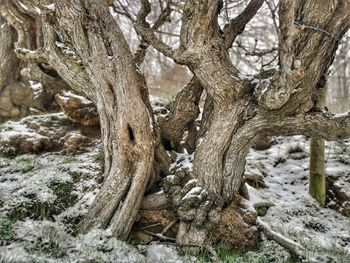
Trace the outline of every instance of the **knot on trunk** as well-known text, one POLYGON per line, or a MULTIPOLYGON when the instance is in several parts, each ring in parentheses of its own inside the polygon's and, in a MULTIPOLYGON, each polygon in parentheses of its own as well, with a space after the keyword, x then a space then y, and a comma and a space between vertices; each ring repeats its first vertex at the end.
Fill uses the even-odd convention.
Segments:
POLYGON ((192 171, 185 168, 183 168, 176 171, 175 174, 166 177, 164 184, 164 190, 170 198, 173 207, 177 212, 179 219, 183 222, 191 222, 196 226, 208 229, 213 227, 219 223, 221 216, 221 209, 223 204, 217 196, 198 184, 197 180, 192 178, 192 171))

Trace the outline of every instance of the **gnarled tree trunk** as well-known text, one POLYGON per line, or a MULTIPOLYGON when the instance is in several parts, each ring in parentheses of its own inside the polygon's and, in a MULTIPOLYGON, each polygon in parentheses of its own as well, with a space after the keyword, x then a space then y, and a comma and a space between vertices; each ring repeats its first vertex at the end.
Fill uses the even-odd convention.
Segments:
POLYGON ((47 63, 54 67, 62 77, 73 89, 86 95, 96 104, 100 119, 105 160, 104 183, 87 215, 80 224, 80 231, 85 232, 94 227, 100 227, 105 228, 111 225, 113 233, 120 237, 126 237, 131 228, 142 200, 144 191, 153 173, 153 167, 155 147, 153 131, 153 113, 149 111, 149 102, 143 100, 142 94, 144 81, 137 71, 131 52, 118 26, 110 13, 106 2, 94 0, 86 1, 66 1, 55 1, 55 11, 42 5, 42 15, 44 46, 34 51, 23 49, 17 50, 18 55, 22 58, 30 61, 47 63))
POLYGON ((14 45, 17 38, 17 34, 15 29, 11 26, 8 23, 5 19, 0 12, 0 41, 1 45, 0 52, 0 119, 5 118, 18 117, 21 113, 20 109, 13 104, 11 97, 11 84, 12 86, 19 81, 20 71, 22 62, 17 57, 14 51, 14 45))
MULTIPOLYGON (((199 132, 202 136, 198 141, 195 153, 193 176, 197 181, 191 193, 193 204, 189 206, 188 195, 179 206, 181 223, 177 239, 178 242, 203 244, 209 241, 209 233, 218 222, 221 208, 230 203, 241 187, 247 153, 254 140, 259 136, 305 134, 317 134, 322 137, 331 140, 343 138, 349 136, 349 117, 335 118, 314 110, 314 95, 326 76, 335 55, 340 39, 350 27, 350 3, 315 1, 297 1, 289 0, 280 2, 279 7, 280 30, 279 35, 279 57, 280 67, 266 78, 258 77, 253 81, 241 76, 230 60, 226 50, 232 43, 229 33, 240 31, 235 23, 228 24, 222 37, 216 22, 218 7, 216 2, 198 1, 186 1, 183 16, 179 50, 173 50, 158 40, 145 21, 141 22, 139 30, 146 40, 159 50, 179 63, 186 64, 192 71, 208 94, 212 102, 210 113, 206 112, 205 131, 199 132), (195 219, 186 216, 196 210, 195 219), (339 122, 339 127, 334 122, 339 122)), ((252 0, 245 11, 253 14, 260 2, 252 0)), ((183 192, 175 198, 181 200, 183 192)), ((191 191, 186 184, 186 192, 191 191)))
MULTIPOLYGON (((135 61, 119 27, 113 19, 105 2, 96 0, 55 0, 55 10, 42 6, 42 17, 44 46, 34 51, 18 48, 17 53, 21 58, 38 63, 47 63, 57 70, 64 80, 73 88, 85 94, 96 104, 101 120, 102 137, 105 156, 105 181, 86 217, 80 222, 80 230, 85 232, 94 227, 111 227, 116 236, 125 237, 129 232, 141 203, 146 186, 155 170, 153 165, 156 157, 162 159, 157 150, 162 148, 159 137, 169 141, 174 148, 179 149, 184 130, 189 128, 198 114, 198 99, 203 88, 208 97, 204 121, 195 144, 195 156, 193 174, 194 180, 182 186, 181 195, 191 193, 185 201, 181 196, 173 196, 178 202, 178 215, 181 221, 177 242, 201 244, 210 242, 210 233, 220 220, 221 210, 231 203, 241 188, 247 153, 258 136, 306 134, 332 140, 350 137, 350 116, 337 117, 314 109, 314 96, 324 81, 339 44, 339 40, 350 27, 350 1, 296 1, 292 0, 280 1, 279 10, 280 27, 279 38, 279 67, 267 74, 261 74, 252 80, 241 75, 232 63, 227 52, 235 38, 263 4, 264 0, 251 0, 244 12, 232 21, 221 31, 217 22, 220 5, 216 1, 188 0, 183 7, 183 14, 179 48, 174 50, 156 37, 155 30, 146 20, 151 11, 149 0, 141 0, 142 7, 137 18, 136 28, 143 40, 180 64, 187 65, 195 77, 179 97, 179 101, 168 116, 160 121, 160 134, 148 101, 144 80, 137 70, 141 54, 135 61), (171 122, 178 125, 171 131, 171 122), (194 212, 194 216, 188 217, 185 215, 194 212)), ((193 141, 188 149, 194 149, 193 141)))

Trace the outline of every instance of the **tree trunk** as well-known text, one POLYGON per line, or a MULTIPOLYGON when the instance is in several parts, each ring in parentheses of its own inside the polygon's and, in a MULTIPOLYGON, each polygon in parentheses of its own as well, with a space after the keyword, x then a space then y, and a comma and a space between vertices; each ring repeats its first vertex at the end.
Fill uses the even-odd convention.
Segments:
POLYGON ((0 6, 1 21, 0 36, 0 41, 2 44, 0 50, 0 118, 16 118, 23 117, 29 113, 31 107, 43 111, 49 110, 55 94, 63 88, 68 88, 67 84, 61 80, 54 69, 47 67, 47 65, 41 64, 43 61, 32 63, 28 63, 19 59, 16 54, 15 50, 22 49, 34 49, 39 48, 42 42, 41 31, 41 24, 38 11, 34 8, 15 1, 3 0, 0 6), (30 85, 29 80, 42 83, 42 90, 34 95, 34 91, 30 85))
MULTIPOLYGON (((309 194, 319 202, 321 206, 325 206, 326 196, 326 185, 325 162, 325 142, 323 138, 312 137, 310 144, 310 164, 309 187, 309 194)), ((322 110, 325 106, 325 101, 327 90, 326 85, 320 89, 318 98, 317 102, 317 106, 322 110)))
MULTIPOLYGON (((304 4, 298 2, 297 14, 294 14, 294 1, 285 1, 280 6, 280 17, 282 24, 280 40, 280 46, 284 46, 279 55, 281 65, 280 71, 266 81, 260 80, 254 91, 258 105, 251 99, 250 92, 251 86, 237 76, 237 71, 231 63, 220 39, 215 32, 215 25, 204 33, 199 34, 196 28, 205 27, 205 18, 198 7, 192 14, 190 2, 186 3, 189 16, 184 15, 186 19, 181 32, 186 32, 181 49, 196 50, 192 56, 192 60, 189 66, 213 101, 212 114, 207 114, 211 120, 205 120, 206 131, 198 143, 195 154, 193 177, 197 179, 195 191, 191 192, 193 202, 189 206, 189 198, 183 199, 178 212, 181 222, 177 238, 177 242, 202 244, 210 241, 210 233, 217 223, 223 206, 229 204, 238 193, 242 183, 246 156, 255 139, 259 136, 283 134, 284 128, 273 126, 270 117, 274 116, 276 124, 290 116, 297 116, 301 112, 309 112, 312 107, 312 90, 323 81, 323 77, 327 72, 339 43, 330 38, 325 41, 321 32, 317 35, 310 30, 299 36, 292 36, 294 15, 304 17, 310 16, 311 21, 317 17, 316 26, 322 28, 326 26, 331 28, 335 20, 329 21, 330 16, 323 15, 330 9, 322 4, 304 4), (301 39, 297 48, 291 46, 296 37, 301 39), (292 61, 302 60, 303 70, 292 61), (264 90, 266 97, 258 97, 259 89, 264 90), (186 217, 195 209, 196 218, 186 217), (301 92, 292 93, 297 86, 301 92)), ((335 35, 342 35, 350 25, 345 22, 335 35)), ((341 15, 346 16, 346 12, 341 15)))
POLYGON ((89 211, 80 224, 80 231, 87 232, 90 228, 111 226, 114 235, 121 237, 126 237, 131 229, 142 200, 144 192, 153 172, 154 153, 155 149, 154 141, 156 137, 152 133, 152 112, 150 112, 142 98, 142 94, 144 82, 137 71, 132 55, 120 29, 114 20, 105 1, 92 0, 88 1, 57 1, 55 3, 55 11, 47 10, 43 18, 44 48, 31 53, 24 50, 23 56, 39 57, 52 65, 72 88, 84 93, 96 104, 100 119, 103 148, 105 157, 104 174, 105 181, 89 211), (73 45, 75 49, 68 55, 63 51, 71 48, 67 43, 73 45), (54 23, 47 18, 55 16, 54 23))
POLYGON ((1 45, 0 52, 0 91, 2 91, 4 87, 18 80, 19 76, 21 60, 17 58, 17 57, 14 51, 14 44, 16 41, 17 36, 16 35, 16 30, 8 24, 6 20, 0 15, 0 41, 1 45))
POLYGON ((18 117, 20 114, 20 109, 13 105, 11 98, 11 91, 9 85, 16 83, 19 79, 19 75, 21 67, 21 61, 17 57, 14 51, 14 44, 16 41, 17 36, 16 31, 13 27, 11 27, 0 13, 0 41, 1 45, 0 50, 0 119, 5 118, 18 117))
MULTIPOLYGON (((253 142, 256 132, 247 130, 242 133, 240 129, 246 125, 250 115, 254 112, 254 107, 250 98, 243 93, 239 99, 234 98, 233 87, 239 86, 244 90, 248 90, 244 83, 239 83, 234 79, 230 79, 230 75, 234 73, 234 69, 230 72, 230 62, 227 51, 218 49, 218 52, 210 52, 216 43, 213 42, 202 48, 207 51, 201 58, 199 65, 193 68, 192 70, 208 93, 213 102, 212 107, 206 107, 212 110, 205 118, 205 130, 198 142, 196 149, 193 170, 193 176, 197 181, 196 186, 203 188, 204 193, 198 192, 198 197, 201 201, 195 206, 196 212, 196 218, 191 222, 187 222, 186 218, 182 218, 180 212, 180 219, 182 220, 177 237, 177 242, 182 243, 190 243, 203 244, 209 242, 210 232, 217 224, 220 219, 220 214, 223 207, 233 201, 235 194, 237 194, 241 186, 245 167, 245 158, 253 142)), ((185 205, 179 207, 181 211, 190 210, 194 208, 193 206, 188 206, 186 200, 185 205)))
MULTIPOLYGON (((232 64, 227 51, 235 37, 228 37, 241 31, 262 4, 263 0, 252 0, 246 9, 249 15, 235 21, 223 29, 227 34, 223 37, 217 22, 219 7, 216 1, 186 1, 184 6, 179 48, 174 50, 158 39, 152 27, 146 22, 146 18, 151 12, 151 6, 148 0, 142 0, 136 28, 137 32, 143 31, 142 38, 176 62, 188 66, 198 81, 189 84, 190 92, 183 92, 179 98, 187 98, 188 108, 176 103, 173 116, 169 115, 160 126, 163 127, 163 139, 173 141, 173 146, 178 148, 184 129, 188 129, 198 114, 198 104, 201 88, 205 89, 208 96, 204 122, 197 141, 193 171, 193 180, 182 183, 172 197, 181 221, 177 241, 181 243, 203 244, 210 241, 210 233, 220 221, 221 210, 231 202, 241 187, 247 153, 258 136, 275 135, 311 134, 334 140, 350 136, 350 116, 336 117, 313 111, 312 95, 327 73, 334 57, 341 37, 349 28, 350 3, 341 1, 298 1, 290 0, 280 1, 279 17, 280 21, 279 51, 280 67, 268 78, 246 79, 232 64), (305 32, 294 27, 296 18, 303 18, 305 32), (192 112, 186 117, 181 116, 182 108, 192 112), (168 124, 173 121, 179 125, 172 130, 168 124)), ((155 170, 153 165, 155 158, 163 159, 155 149, 162 148, 158 140, 159 136, 152 111, 147 100, 145 83, 137 71, 133 57, 120 29, 111 15, 105 1, 91 0, 78 1, 64 0, 55 0, 55 11, 42 9, 42 17, 44 40, 44 47, 34 51, 22 50, 18 52, 24 58, 48 63, 54 67, 71 87, 84 93, 96 104, 101 120, 102 138, 105 156, 105 181, 93 204, 80 224, 81 231, 85 232, 94 227, 111 227, 114 234, 120 237, 127 236, 140 206, 147 183, 155 170)))

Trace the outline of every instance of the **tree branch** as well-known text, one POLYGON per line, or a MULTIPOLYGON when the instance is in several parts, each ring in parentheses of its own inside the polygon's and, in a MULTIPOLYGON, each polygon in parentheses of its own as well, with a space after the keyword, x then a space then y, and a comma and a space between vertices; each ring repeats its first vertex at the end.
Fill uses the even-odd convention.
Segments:
POLYGON ((260 106, 266 109, 272 110, 279 109, 288 102, 295 87, 298 82, 304 74, 304 71, 301 64, 301 61, 295 59, 295 48, 294 41, 297 35, 298 31, 294 23, 296 5, 295 0, 279 1, 279 28, 278 32, 279 44, 279 62, 280 66, 278 71, 269 79, 260 81, 256 88, 255 95, 260 106))
POLYGON ((162 139, 167 141, 172 142, 173 146, 176 150, 181 151, 180 147, 180 143, 184 132, 189 123, 193 121, 198 117, 199 113, 199 100, 203 89, 200 83, 197 78, 193 77, 189 83, 177 94, 175 101, 171 110, 167 116, 163 117, 159 116, 158 119, 161 132, 162 139))
MULTIPOLYGON (((152 27, 152 29, 155 33, 165 22, 170 21, 170 15, 172 10, 169 6, 169 4, 167 4, 166 8, 162 10, 158 18, 152 27)), ((142 37, 141 42, 139 45, 138 49, 134 56, 136 64, 139 65, 142 63, 145 57, 147 48, 149 47, 149 43, 142 37)), ((147 10, 142 10, 142 7, 141 9, 137 20, 142 19, 145 21, 146 16, 145 18, 144 16, 147 12, 147 10)))
POLYGON ((247 23, 255 16, 258 11, 262 6, 264 2, 264 0, 251 0, 247 6, 237 17, 233 19, 224 27, 225 45, 226 49, 227 49, 233 46, 232 45, 237 36, 243 32, 247 23))
POLYGON ((293 42, 295 38, 295 32, 296 32, 294 24, 295 8, 295 0, 287 0, 279 2, 279 53, 280 65, 280 69, 282 74, 286 74, 288 76, 292 74, 292 68, 294 56, 294 46, 293 42))
MULTIPOLYGON (((57 41, 57 35, 53 27, 49 22, 43 21, 43 26, 44 48, 41 50, 44 50, 44 56, 47 62, 59 72, 61 77, 66 81, 71 88, 75 90, 79 93, 84 94, 90 99, 96 103, 96 95, 86 71, 79 61, 75 59, 70 55, 66 54, 61 50, 57 46, 56 39, 57 41)), ((43 15, 42 19, 45 20, 45 15, 43 15)))
POLYGON ((303 134, 312 137, 319 137, 329 141, 347 139, 345 138, 350 138, 350 112, 346 114, 340 115, 335 115, 330 113, 324 112, 310 112, 312 113, 303 114, 293 117, 287 117, 280 120, 280 117, 275 116, 268 118, 267 122, 269 127, 267 127, 267 133, 271 135, 290 136, 303 134))
POLYGON ((1 14, 10 25, 16 30, 18 37, 16 44, 15 42, 15 47, 18 48, 24 48, 22 47, 30 48, 30 42, 28 37, 26 33, 25 24, 25 23, 18 18, 11 10, 10 5, 8 1, 6 1, 0 5, 0 12, 1 14))
MULTIPOLYGON (((145 41, 150 45, 151 45, 160 52, 164 54, 166 56, 175 60, 175 61, 179 61, 179 57, 174 54, 176 53, 173 49, 158 38, 155 33, 156 28, 151 28, 149 24, 146 20, 146 17, 150 14, 151 10, 151 6, 148 0, 141 0, 141 8, 138 14, 137 21, 135 25, 135 28, 136 32, 142 36, 144 41, 145 41)), ((159 26, 157 25, 155 24, 155 26, 159 26)))

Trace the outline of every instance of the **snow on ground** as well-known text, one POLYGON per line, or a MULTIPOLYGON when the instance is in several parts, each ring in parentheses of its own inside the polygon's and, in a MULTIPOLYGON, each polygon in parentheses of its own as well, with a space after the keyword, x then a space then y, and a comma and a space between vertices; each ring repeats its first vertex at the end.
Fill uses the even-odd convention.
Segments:
MULTIPOLYGON (((39 154, 25 154, 10 158, 0 156, 0 262, 153 262, 195 262, 193 258, 189 260, 180 256, 174 248, 156 244, 145 246, 133 246, 113 238, 109 230, 96 230, 83 235, 76 235, 75 225, 86 212, 88 206, 92 203, 102 181, 100 148, 95 146, 73 155, 66 155, 50 152, 39 154)), ((251 203, 267 200, 274 204, 261 219, 276 231, 300 243, 308 249, 305 262, 350 262, 350 218, 329 208, 321 208, 307 193, 308 181, 309 141, 302 136, 298 136, 291 138, 277 138, 274 146, 264 151, 251 150, 248 156, 247 172, 254 173, 260 170, 264 175, 264 183, 268 188, 257 189, 250 187, 251 203)), ((327 144, 327 174, 339 177, 336 184, 349 194, 350 162, 350 141, 343 143, 332 142, 327 144)), ((289 257, 288 252, 273 242, 263 239, 260 249, 246 254, 250 258, 244 261, 237 260, 228 262, 285 262, 289 257)), ((178 154, 172 167, 191 168, 193 155, 178 154)), ((1 136, 10 136, 9 132, 28 133, 14 122, 6 124, 1 136)), ((31 138, 35 138, 36 133, 33 130, 31 138)))
POLYGON ((98 150, 93 148, 91 152, 77 154, 73 156, 62 156, 58 153, 47 153, 40 155, 22 155, 12 159, 0 157, 0 233, 8 233, 0 238, 0 262, 126 262, 141 262, 146 263, 167 262, 180 263, 189 261, 179 255, 174 248, 159 244, 153 244, 149 246, 134 247, 112 237, 110 230, 94 230, 84 235, 74 236, 75 228, 72 223, 86 213, 86 209, 92 202, 97 192, 101 182, 101 173, 97 159, 98 150), (7 232, 6 225, 11 222, 11 227, 7 232))
MULTIPOLYGON (((8 157, 4 155, 5 151, 0 151, 0 262, 8 263, 47 262, 133 262, 152 263, 171 262, 176 263, 189 262, 184 258, 179 256, 175 248, 161 244, 153 244, 149 246, 140 246, 136 247, 114 238, 109 230, 94 230, 84 235, 76 235, 76 224, 83 215, 87 212, 87 208, 93 201, 103 180, 101 169, 102 156, 99 144, 91 144, 95 147, 86 148, 74 154, 65 154, 57 152, 48 152, 40 154, 25 154, 8 157)), ((8 122, 1 127, 0 134, 0 139, 5 139, 10 136, 30 133, 29 139, 41 138, 37 131, 27 129, 24 124, 29 121, 33 125, 41 125, 50 118, 49 126, 53 126, 51 116, 67 119, 61 114, 52 114, 25 118, 19 122, 8 122)))
MULTIPOLYGON (((264 151, 251 150, 248 157, 248 165, 258 167, 265 175, 264 180, 268 188, 256 189, 250 188, 250 193, 254 200, 264 200, 272 202, 274 205, 268 209, 267 214, 261 218, 275 230, 305 246, 310 252, 306 256, 309 261, 320 262, 350 262, 350 215, 347 217, 331 209, 320 207, 308 194, 309 154, 309 141, 302 136, 296 136, 292 138, 277 138, 278 143, 269 149, 264 151), (333 261, 329 258, 334 256, 333 261), (313 253, 316 249, 317 253, 313 253)), ((345 161, 350 159, 350 151, 340 151, 342 147, 349 149, 350 141, 344 143, 334 142, 327 143, 326 155, 327 163, 326 171, 328 176, 338 174, 344 176, 343 187, 350 187, 344 183, 345 178, 350 179, 350 163, 345 161)))

